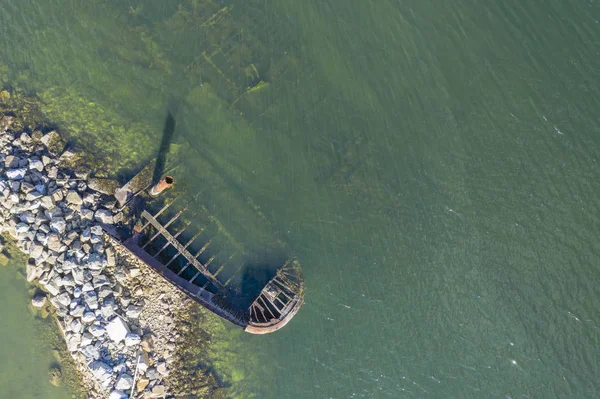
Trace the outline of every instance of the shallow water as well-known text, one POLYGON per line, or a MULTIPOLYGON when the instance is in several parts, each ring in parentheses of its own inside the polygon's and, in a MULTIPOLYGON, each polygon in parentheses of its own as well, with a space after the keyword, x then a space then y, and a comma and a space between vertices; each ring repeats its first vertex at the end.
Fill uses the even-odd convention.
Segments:
POLYGON ((85 6, 69 0, 43 2, 0 0, 6 11, 0 16, 0 61, 8 66, 7 80, 41 95, 47 116, 84 143, 97 146, 100 155, 124 176, 156 153, 167 110, 176 118, 175 174, 227 228, 255 259, 269 261, 282 245, 301 260, 307 283, 306 304, 293 321, 283 330, 264 338, 230 332, 213 355, 224 380, 249 395, 264 398, 432 397, 437 398, 526 397, 596 397, 599 389, 599 275, 598 216, 599 85, 598 4, 578 1, 432 2, 279 0, 255 2, 161 1, 89 1, 85 6), (251 92, 260 79, 269 85, 251 92))
POLYGON ((0 364, 0 398, 23 399, 62 399, 71 398, 70 393, 63 387, 54 387, 49 382, 48 370, 57 363, 47 339, 50 320, 36 319, 28 307, 30 300, 25 280, 17 271, 23 268, 12 260, 7 266, 0 267, 0 301, 2 305, 0 329, 0 356, 3 360, 0 364))

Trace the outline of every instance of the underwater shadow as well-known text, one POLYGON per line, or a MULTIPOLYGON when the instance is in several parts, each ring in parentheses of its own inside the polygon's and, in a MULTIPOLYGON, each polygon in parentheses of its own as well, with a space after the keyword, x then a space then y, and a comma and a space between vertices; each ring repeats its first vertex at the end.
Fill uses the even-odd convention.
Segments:
POLYGON ((169 152, 175 131, 176 123, 173 113, 176 113, 177 107, 177 103, 169 106, 170 109, 167 111, 167 115, 163 129, 163 132, 157 156, 152 178, 152 184, 156 184, 161 178, 165 168, 166 157, 169 152))

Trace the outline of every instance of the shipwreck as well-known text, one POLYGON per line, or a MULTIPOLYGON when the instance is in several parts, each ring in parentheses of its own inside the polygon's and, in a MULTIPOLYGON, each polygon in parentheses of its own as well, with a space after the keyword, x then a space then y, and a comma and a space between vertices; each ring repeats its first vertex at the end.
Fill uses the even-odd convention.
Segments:
MULTIPOLYGON (((192 222, 199 213, 192 210, 198 205, 193 200, 182 195, 167 199, 158 210, 156 198, 163 190, 173 185, 174 177, 168 176, 156 184, 152 185, 149 171, 155 166, 151 163, 128 183, 115 191, 115 195, 121 207, 129 213, 127 226, 117 229, 106 226, 105 230, 133 255, 142 261, 156 273, 213 313, 252 334, 267 334, 280 329, 290 321, 302 306, 304 297, 304 282, 299 262, 291 257, 262 275, 268 277, 267 282, 253 281, 252 288, 240 291, 239 286, 231 283, 236 279, 240 282, 244 269, 243 265, 228 271, 227 262, 218 263, 210 249, 212 240, 203 228, 192 222), (191 216, 183 216, 192 208, 191 216)), ((226 259, 232 259, 237 254, 230 254, 226 259)))

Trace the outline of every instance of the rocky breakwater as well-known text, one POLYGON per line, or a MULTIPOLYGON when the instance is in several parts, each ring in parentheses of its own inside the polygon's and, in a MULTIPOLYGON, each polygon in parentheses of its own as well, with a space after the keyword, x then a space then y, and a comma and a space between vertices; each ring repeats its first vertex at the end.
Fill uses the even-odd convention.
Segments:
POLYGON ((46 292, 37 294, 31 302, 34 307, 46 306, 47 301, 54 307, 53 312, 63 332, 67 346, 83 376, 92 398, 119 399, 133 397, 152 398, 167 397, 167 389, 164 383, 170 353, 161 353, 153 341, 161 341, 153 333, 153 328, 159 328, 161 334, 172 335, 164 326, 176 327, 167 321, 158 306, 152 306, 153 315, 140 320, 145 304, 155 302, 153 295, 165 295, 141 288, 135 296, 128 287, 139 269, 129 268, 116 253, 114 245, 103 233, 102 226, 122 222, 122 215, 115 207, 115 199, 110 195, 91 188, 99 185, 88 177, 88 172, 76 169, 70 161, 76 154, 64 149, 64 144, 58 133, 54 131, 44 134, 40 131, 27 132, 10 130, 14 117, 0 115, 0 232, 12 236, 20 249, 29 257, 27 268, 27 280, 40 286, 46 292), (134 378, 144 382, 134 386, 134 378))

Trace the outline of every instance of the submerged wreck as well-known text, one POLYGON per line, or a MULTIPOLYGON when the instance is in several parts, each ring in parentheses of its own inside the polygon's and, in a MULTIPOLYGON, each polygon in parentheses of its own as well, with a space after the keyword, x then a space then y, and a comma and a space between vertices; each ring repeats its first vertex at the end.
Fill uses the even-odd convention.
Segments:
POLYGON ((280 329, 292 319, 303 303, 304 285, 301 268, 298 261, 292 258, 286 260, 270 273, 274 274, 261 286, 254 285, 250 291, 241 294, 231 283, 241 271, 243 266, 227 276, 224 272, 226 265, 215 262, 215 256, 207 256, 212 239, 202 236, 205 229, 201 227, 194 231, 193 220, 183 221, 183 213, 195 206, 194 202, 182 203, 178 197, 168 200, 155 214, 149 211, 154 204, 153 198, 172 184, 173 178, 169 176, 153 186, 148 181, 148 172, 153 167, 152 163, 114 194, 123 207, 129 206, 132 226, 121 231, 109 228, 108 232, 132 254, 142 261, 156 273, 213 313, 252 334, 267 334, 280 329))

